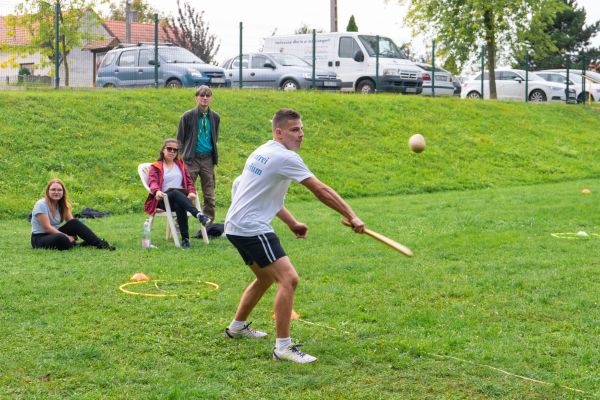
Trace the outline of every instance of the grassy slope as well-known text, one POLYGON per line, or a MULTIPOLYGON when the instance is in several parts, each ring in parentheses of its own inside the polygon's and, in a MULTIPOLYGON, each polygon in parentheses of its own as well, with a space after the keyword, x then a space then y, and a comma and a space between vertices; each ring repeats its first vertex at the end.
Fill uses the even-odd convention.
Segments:
MULTIPOLYGON (((238 175, 249 152, 270 137, 269 119, 278 107, 293 107, 304 115, 306 140, 300 153, 318 176, 347 196, 358 197, 514 185, 593 177, 599 175, 600 137, 597 132, 600 115, 595 109, 555 104, 529 105, 514 103, 480 102, 390 95, 366 96, 323 93, 285 93, 269 91, 229 91, 216 91, 213 107, 221 114, 223 122, 220 143, 221 160, 218 170, 218 203, 222 211, 228 203, 230 183, 238 175), (423 133, 429 146, 424 154, 416 155, 406 150, 407 138, 415 132, 423 133)), ((181 113, 194 105, 191 90, 172 91, 147 89, 138 91, 42 92, 3 92, 0 98, 0 113, 4 119, 0 129, 0 186, 4 188, 0 196, 0 217, 27 214, 49 178, 59 176, 67 182, 76 211, 86 206, 118 213, 141 210, 144 193, 135 171, 138 163, 153 160, 163 139, 174 135, 181 113)), ((295 188, 292 192, 295 197, 308 198, 309 193, 295 188)))

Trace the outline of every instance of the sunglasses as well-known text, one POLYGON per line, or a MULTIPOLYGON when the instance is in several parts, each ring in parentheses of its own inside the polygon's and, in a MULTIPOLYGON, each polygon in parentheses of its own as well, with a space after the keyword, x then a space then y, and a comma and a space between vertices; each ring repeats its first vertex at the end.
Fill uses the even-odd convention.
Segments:
POLYGON ((179 149, 177 148, 167 146, 165 149, 169 152, 173 153, 177 153, 179 149))

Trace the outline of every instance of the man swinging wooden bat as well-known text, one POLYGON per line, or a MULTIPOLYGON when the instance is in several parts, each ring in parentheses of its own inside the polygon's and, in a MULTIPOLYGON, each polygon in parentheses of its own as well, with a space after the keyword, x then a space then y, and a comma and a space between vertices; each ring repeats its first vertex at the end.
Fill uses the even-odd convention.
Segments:
POLYGON ((302 363, 315 362, 317 358, 298 350, 298 343, 293 343, 290 334, 290 321, 298 275, 293 265, 285 253, 271 225, 272 219, 277 215, 298 238, 306 237, 308 230, 307 225, 295 219, 291 212, 284 207, 284 199, 292 180, 308 188, 321 202, 340 213, 356 233, 364 233, 365 225, 352 209, 332 188, 322 182, 310 171, 296 151, 300 148, 304 135, 301 117, 295 110, 281 108, 274 116, 272 122, 273 138, 257 148, 247 159, 243 172, 234 182, 232 190, 232 203, 226 217, 225 232, 231 243, 236 247, 244 261, 251 269, 256 279, 245 289, 232 322, 225 330, 225 338, 263 339, 268 334, 249 327, 248 317, 269 287, 275 282, 278 287, 274 305, 276 320, 276 342, 272 355, 273 359, 302 363))

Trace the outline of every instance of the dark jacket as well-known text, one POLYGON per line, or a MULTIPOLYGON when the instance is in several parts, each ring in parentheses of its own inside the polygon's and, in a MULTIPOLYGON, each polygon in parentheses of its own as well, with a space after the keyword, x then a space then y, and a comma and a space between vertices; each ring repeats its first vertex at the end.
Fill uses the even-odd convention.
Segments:
MULTIPOLYGON (((161 190, 163 184, 164 178, 163 164, 162 161, 157 161, 151 164, 148 174, 148 185, 152 193, 148 195, 144 205, 145 212, 150 215, 154 215, 159 201, 155 196, 156 191, 161 190)), ((196 193, 196 190, 185 165, 181 160, 174 160, 182 172, 183 178, 182 186, 184 191, 187 194, 192 193, 196 193)))
MULTIPOLYGON (((183 148, 182 156, 183 160, 187 163, 191 162, 195 157, 195 151, 198 138, 198 128, 200 113, 199 107, 195 107, 195 108, 184 113, 181 118, 178 126, 177 139, 183 148)), ((220 115, 208 108, 208 115, 210 123, 211 133, 211 141, 213 149, 212 158, 214 164, 218 164, 218 153, 217 144, 219 132, 220 115)))

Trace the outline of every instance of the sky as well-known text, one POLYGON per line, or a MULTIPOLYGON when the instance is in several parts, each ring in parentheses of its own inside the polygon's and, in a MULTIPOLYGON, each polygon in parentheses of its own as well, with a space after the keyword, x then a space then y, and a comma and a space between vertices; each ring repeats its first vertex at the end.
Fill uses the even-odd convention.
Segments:
MULTIPOLYGON (((304 0, 300 1, 278 0, 231 0, 209 1, 188 0, 198 11, 205 10, 205 19, 209 24, 210 30, 220 41, 220 49, 216 57, 217 61, 221 62, 239 52, 239 23, 243 22, 243 47, 245 52, 259 51, 264 36, 269 36, 276 30, 276 34, 293 34, 294 30, 305 24, 312 28, 330 31, 330 0, 304 0)), ((361 33, 377 34, 389 37, 399 45, 411 41, 411 47, 418 53, 424 53, 427 45, 422 38, 411 38, 411 30, 402 22, 408 6, 400 6, 398 0, 337 0, 338 14, 338 31, 344 31, 352 14, 361 33)), ((587 24, 600 20, 600 0, 578 0, 577 4, 587 10, 587 24)), ((145 0, 161 13, 176 15, 177 9, 175 0, 145 0)), ((11 12, 21 0, 0 0, 0 15, 5 15, 11 12)), ((600 36, 593 41, 594 46, 600 46, 600 36)))

